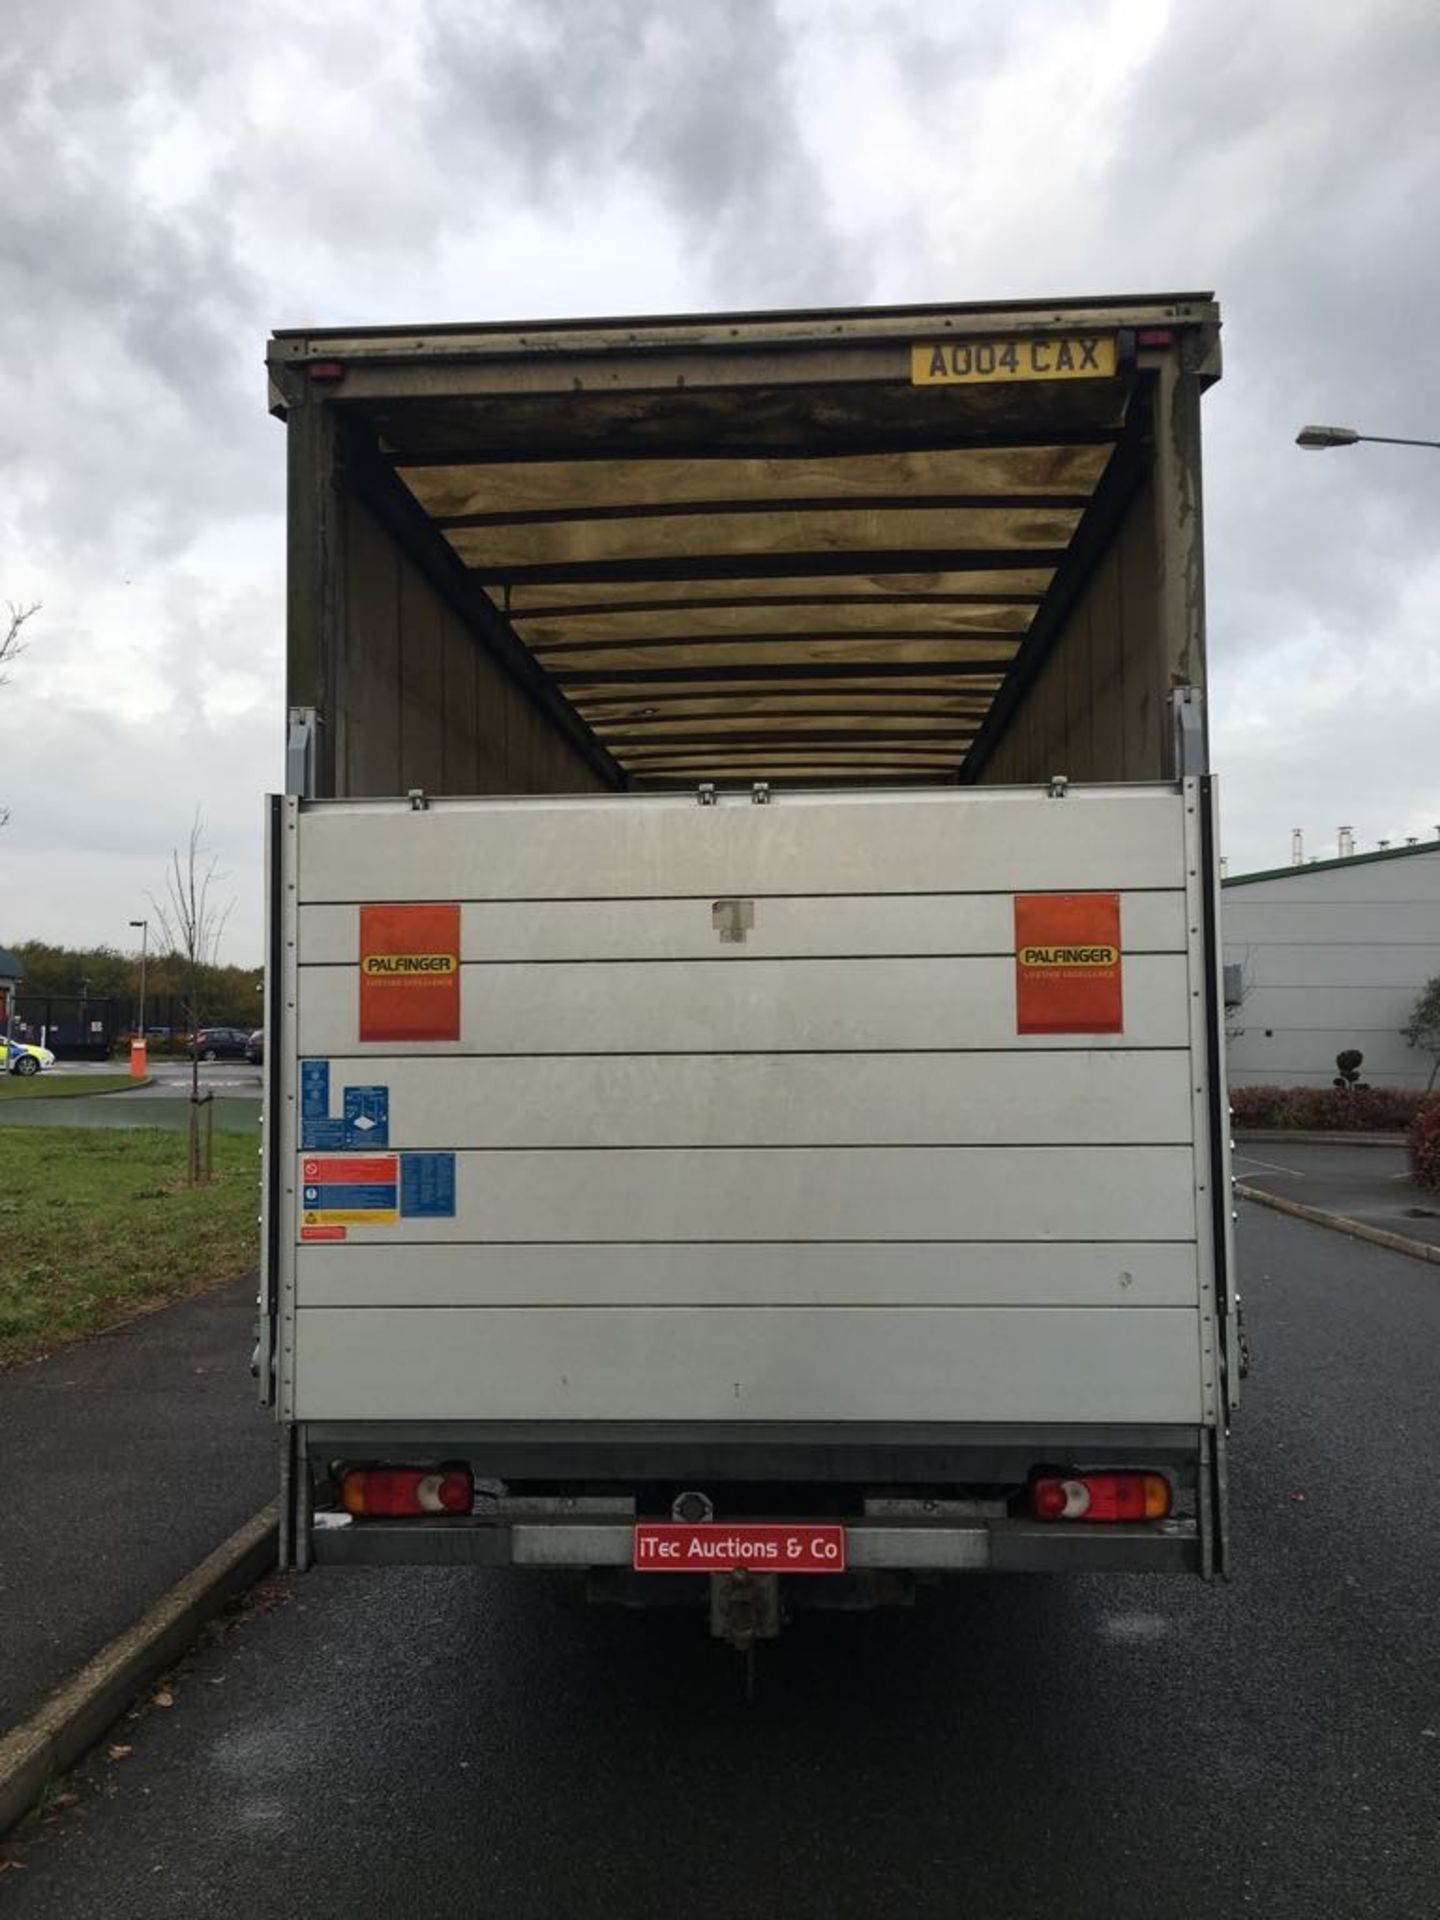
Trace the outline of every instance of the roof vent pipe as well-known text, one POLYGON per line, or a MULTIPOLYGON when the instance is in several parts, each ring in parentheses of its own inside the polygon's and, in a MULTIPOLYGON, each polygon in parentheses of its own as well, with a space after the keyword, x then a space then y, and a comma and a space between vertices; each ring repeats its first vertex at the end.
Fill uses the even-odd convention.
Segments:
POLYGON ((1354 853, 1354 838, 1353 829, 1347 825, 1342 825, 1338 832, 1338 847, 1339 857, 1343 859, 1352 857, 1354 853))
POLYGON ((1297 867, 1304 864, 1303 843, 1303 831, 1298 827, 1292 830, 1291 859, 1291 865, 1297 867))

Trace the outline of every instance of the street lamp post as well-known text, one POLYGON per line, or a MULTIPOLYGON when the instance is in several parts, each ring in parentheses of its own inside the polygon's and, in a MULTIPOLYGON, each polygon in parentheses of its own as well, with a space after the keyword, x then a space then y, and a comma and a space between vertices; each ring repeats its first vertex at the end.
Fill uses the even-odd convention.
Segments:
POLYGON ((1335 447, 1347 446, 1362 442, 1440 448, 1440 440, 1433 440, 1365 434, 1346 427, 1307 425, 1296 435, 1296 444, 1307 450, 1324 450, 1335 447))
POLYGON ((138 927, 142 934, 139 988, 138 1033, 132 1036, 130 1055, 130 1071, 133 1078, 144 1078, 147 1070, 147 1050, 145 1016, 146 984, 146 966, 148 946, 148 919, 132 919, 129 923, 132 928, 138 927))

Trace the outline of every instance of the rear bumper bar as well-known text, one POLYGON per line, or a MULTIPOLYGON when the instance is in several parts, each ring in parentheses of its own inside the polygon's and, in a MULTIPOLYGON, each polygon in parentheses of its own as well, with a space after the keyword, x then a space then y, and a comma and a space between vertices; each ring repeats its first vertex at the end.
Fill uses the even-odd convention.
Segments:
MULTIPOLYGON (((1177 1520, 1154 1526, 1085 1525, 1013 1521, 889 1524, 869 1520, 846 1525, 847 1567, 852 1570, 1039 1572, 1202 1572, 1199 1534, 1192 1520, 1177 1520)), ((505 1525, 487 1521, 348 1521, 344 1516, 317 1516, 311 1544, 314 1564, 383 1566, 421 1564, 562 1568, 631 1567, 633 1525, 629 1520, 535 1521, 505 1525)))

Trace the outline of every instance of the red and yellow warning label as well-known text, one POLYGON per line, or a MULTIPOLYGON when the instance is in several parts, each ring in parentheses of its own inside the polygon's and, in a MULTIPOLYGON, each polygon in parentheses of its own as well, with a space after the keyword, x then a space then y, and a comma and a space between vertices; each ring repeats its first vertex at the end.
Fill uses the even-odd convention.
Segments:
POLYGON ((372 904, 360 907, 359 1039, 373 1043, 460 1039, 460 910, 457 904, 372 904))
POLYGON ((1017 1030, 1021 1033, 1118 1033, 1123 1031, 1122 962, 1119 895, 1113 893, 1016 895, 1015 908, 1017 1030))

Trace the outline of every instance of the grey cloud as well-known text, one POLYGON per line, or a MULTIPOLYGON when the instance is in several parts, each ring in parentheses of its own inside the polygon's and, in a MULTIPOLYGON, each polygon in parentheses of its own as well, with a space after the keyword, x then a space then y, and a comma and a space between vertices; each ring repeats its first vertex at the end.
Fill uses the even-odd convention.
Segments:
POLYGON ((94 556, 120 530, 129 560, 174 547, 210 513, 240 505, 247 488, 255 384, 243 379, 240 323, 254 297, 252 276, 235 257, 222 210, 200 206, 161 212, 147 204, 136 175, 151 139, 165 130, 165 94, 153 73, 143 98, 125 88, 135 50, 129 46, 106 91, 95 78, 106 71, 104 53, 73 32, 59 35, 42 62, 22 73, 0 161, 0 198, 7 210, 0 259, 0 379, 5 455, 23 473, 16 516, 21 534, 36 555, 94 556))
MULTIPOLYGON (((829 194, 825 143, 843 141, 862 180, 880 122, 827 123, 824 78, 858 60, 890 62, 916 135, 915 206, 930 180, 950 187, 956 114, 981 122, 989 81, 1017 82, 1019 54, 1051 14, 1103 16, 1034 0, 988 9, 857 0, 399 0, 373 11, 335 0, 198 10, 193 0, 70 0, 6 18, 7 139, 0 153, 0 447, 9 483, 0 510, 12 594, 27 553, 46 565, 47 629, 4 698, 24 714, 23 741, 6 738, 7 861, 40 901, 83 917, 86 846, 98 896, 138 836, 149 849, 141 894, 201 799, 238 885, 254 891, 254 793, 274 772, 281 697, 212 725, 203 697, 214 674, 274 643, 280 627, 282 439, 263 415, 260 353, 270 324, 473 317, 524 311, 527 261, 492 264, 497 227, 559 250, 595 205, 633 204, 695 306, 882 298, 904 264, 921 298, 1213 283, 1227 312, 1227 376, 1207 403, 1209 550, 1216 694, 1228 760, 1232 846, 1250 822, 1308 817, 1344 785, 1346 814, 1397 834, 1440 731, 1433 678, 1404 680, 1407 648, 1433 653, 1440 610, 1406 610, 1434 547, 1436 455, 1371 448, 1307 457, 1291 441, 1308 416, 1440 437, 1440 396, 1428 334, 1440 282, 1431 211, 1440 201, 1440 142, 1433 107, 1440 25, 1432 0, 1382 0, 1345 12, 1290 0, 1175 6, 1117 121, 1095 132, 1115 157, 1083 220, 1036 248, 1022 195, 955 239, 965 285, 938 280, 900 186, 877 237, 829 194), (46 645, 105 658, 114 640, 86 602, 93 582, 146 570, 156 625, 143 639, 173 695, 169 714, 132 731, 92 700, 47 699, 46 645), (236 594, 225 540, 255 514, 273 527, 273 583, 236 594), (1335 709, 1294 742, 1285 671, 1332 690, 1335 709), (456 260, 480 292, 470 315, 439 312, 443 266, 456 260), (201 535, 215 572, 203 577, 184 549, 201 535)), ((574 293, 579 311, 628 304, 620 275, 574 293)))
POLYGON ((1440 288, 1432 209, 1440 202, 1440 148, 1433 105, 1440 68, 1440 13, 1428 4, 1381 3, 1350 13, 1323 13, 1287 3, 1265 8, 1179 8, 1134 93, 1111 176, 1115 223, 1220 291, 1227 322, 1226 381, 1210 402, 1213 465, 1229 468, 1230 494, 1212 491, 1215 568, 1259 627, 1257 645, 1304 604, 1319 605, 1330 620, 1373 623, 1384 605, 1386 580, 1402 581, 1419 543, 1433 542, 1433 473, 1369 450, 1306 456, 1292 446, 1297 427, 1317 417, 1380 432, 1440 433, 1440 372, 1424 340, 1440 288))
POLYGON ((1440 727, 1435 620, 1418 607, 1418 579, 1435 554, 1436 454, 1369 447, 1311 455, 1294 447, 1295 430, 1310 419, 1440 438, 1440 377, 1425 336, 1440 287, 1431 209, 1440 201, 1440 148, 1433 103, 1440 58, 1440 16, 1432 6, 1388 1, 1348 13, 1282 3, 1263 8, 1178 8, 1131 97, 1110 179, 1110 220, 1154 248, 1184 280, 1216 285, 1226 318, 1226 377, 1207 402, 1207 535, 1213 692, 1230 843, 1238 868, 1284 862, 1284 827, 1303 823, 1318 851, 1344 817, 1368 839, 1424 829, 1440 797, 1434 742, 1440 727))
POLYGON ((863 298, 870 276, 864 248, 845 236, 826 195, 822 170, 803 147, 796 114, 794 66, 802 48, 770 0, 731 0, 727 6, 680 8, 661 0, 596 0, 582 8, 557 0, 510 8, 435 4, 431 10, 430 67, 442 140, 468 149, 516 179, 542 204, 582 217, 586 195, 629 169, 668 208, 725 304, 863 298))
POLYGON ((1011 0, 1003 7, 982 7, 971 10, 917 8, 900 0, 896 4, 852 9, 848 24, 853 38, 883 44, 907 93, 922 109, 931 106, 959 83, 972 86, 1000 73, 1015 56, 1017 43, 1035 22, 1055 13, 1051 0, 1011 0))

